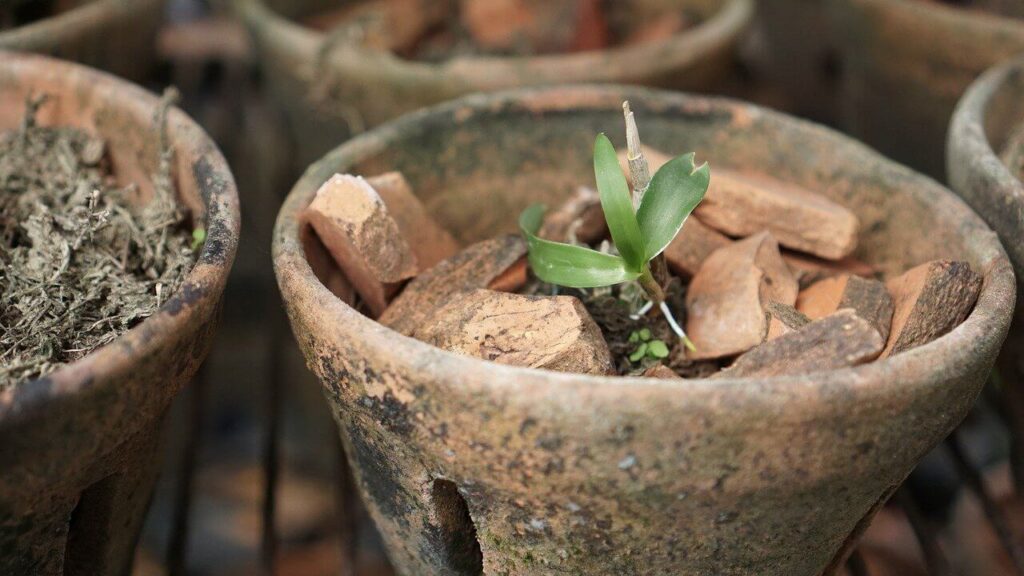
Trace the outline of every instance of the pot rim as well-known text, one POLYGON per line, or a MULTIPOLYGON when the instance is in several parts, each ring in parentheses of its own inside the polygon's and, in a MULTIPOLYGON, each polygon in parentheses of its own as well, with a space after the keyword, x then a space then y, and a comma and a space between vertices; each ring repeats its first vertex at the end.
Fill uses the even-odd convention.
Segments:
POLYGON ((139 6, 131 4, 138 2, 148 2, 152 5, 162 0, 133 0, 133 3, 126 3, 119 0, 91 0, 83 4, 75 7, 67 11, 0 32, 0 45, 7 46, 16 46, 22 43, 38 38, 49 38, 65 36, 72 30, 93 28, 106 19, 104 15, 110 10, 122 11, 126 9, 130 11, 140 10, 139 6))
POLYGON ((871 4, 886 10, 894 10, 903 11, 916 18, 929 18, 942 20, 946 25, 973 26, 982 25, 988 27, 994 27, 998 30, 1003 30, 1008 32, 1024 28, 1024 20, 1003 16, 985 11, 951 5, 940 2, 928 2, 920 0, 840 0, 844 3, 865 5, 871 4))
POLYGON ((760 405, 780 405, 799 392, 851 386, 880 397, 910 394, 912 389, 926 390, 941 385, 944 380, 928 377, 935 373, 964 376, 977 369, 982 358, 994 358, 1010 325, 1016 288, 1011 266, 994 233, 959 198, 933 180, 885 158, 870 148, 830 129, 774 111, 727 98, 702 96, 630 86, 573 84, 562 86, 534 87, 471 95, 405 115, 347 141, 306 170, 282 204, 275 226, 272 254, 278 285, 290 314, 316 316, 321 322, 359 336, 366 350, 377 350, 377 358, 387 358, 391 369, 422 373, 424 381, 450 381, 456 386, 472 386, 484 390, 504 390, 512 395, 531 390, 536 396, 615 393, 627 389, 684 393, 719 403, 733 391, 760 405), (680 379, 587 375, 505 365, 446 351, 396 332, 361 314, 330 292, 313 273, 302 248, 298 215, 308 205, 320 183, 315 181, 317 165, 349 163, 384 150, 418 125, 433 118, 457 116, 461 119, 506 109, 551 110, 617 109, 624 98, 654 107, 673 107, 698 115, 722 113, 749 118, 759 117, 788 123, 817 138, 827 138, 843 146, 855 148, 914 181, 929 184, 928 189, 908 192, 925 195, 932 209, 963 220, 985 233, 969 235, 970 245, 983 263, 984 285, 971 315, 952 331, 934 341, 889 358, 850 368, 764 378, 680 379), (307 313, 292 304, 301 296, 308 300, 307 313))
MULTIPOLYGON (((1024 229, 1024 183, 1007 168, 993 148, 986 126, 986 117, 991 101, 999 94, 1012 74, 1024 75, 1024 56, 1018 56, 987 70, 967 89, 957 104, 951 119, 947 140, 947 172, 952 185, 969 203, 983 207, 987 206, 982 197, 999 200, 1000 214, 999 219, 1008 224, 1007 220, 1016 220, 1016 230, 1024 229)), ((1015 248, 1015 242, 1010 241, 1008 251, 1018 269, 1024 270, 1024 254, 1015 248)), ((1012 230, 996 230, 1013 241, 1012 230)), ((989 202, 988 207, 997 206, 989 202)))
MULTIPOLYGON (((528 62, 558 70, 569 70, 585 63, 593 73, 592 59, 601 54, 601 61, 608 69, 655 70, 666 68, 678 59, 689 60, 696 54, 703 53, 697 47, 716 44, 727 38, 732 38, 751 23, 754 12, 754 0, 722 0, 719 8, 710 16, 699 23, 662 40, 633 46, 618 45, 602 49, 568 53, 543 54, 532 56, 462 56, 436 63, 401 58, 388 51, 372 51, 387 58, 381 62, 398 73, 420 73, 431 75, 450 73, 471 78, 474 70, 486 70, 490 66, 520 67, 528 62)), ((318 54, 328 38, 326 34, 293 21, 275 11, 262 0, 231 0, 235 10, 262 39, 275 38, 291 38, 295 45, 291 48, 305 51, 307 56, 318 54)))
MULTIPOLYGON (((178 155, 190 149, 197 158, 205 158, 209 168, 196 183, 198 191, 208 191, 208 198, 199 198, 204 205, 207 239, 197 260, 176 291, 153 314, 112 341, 74 362, 65 364, 43 377, 17 383, 0 393, 0 424, 15 418, 26 418, 57 400, 67 400, 94 390, 110 379, 104 376, 128 370, 135 360, 163 346, 169 335, 185 329, 194 319, 203 305, 220 299, 233 261, 238 242, 240 217, 237 189, 227 162, 216 145, 197 123, 176 106, 171 106, 167 114, 168 135, 178 155)), ((151 117, 161 100, 142 88, 112 75, 86 66, 35 54, 0 51, 0 72, 16 77, 27 77, 43 74, 69 79, 68 88, 93 93, 104 89, 118 96, 118 109, 130 115, 151 117)))

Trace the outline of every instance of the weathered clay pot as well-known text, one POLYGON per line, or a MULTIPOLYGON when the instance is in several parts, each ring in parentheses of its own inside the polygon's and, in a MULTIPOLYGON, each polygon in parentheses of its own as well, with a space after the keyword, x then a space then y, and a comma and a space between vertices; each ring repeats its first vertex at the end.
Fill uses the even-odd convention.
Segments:
MULTIPOLYGON (((299 22, 303 18, 340 5, 336 0, 233 0, 236 10, 247 24, 258 49, 269 88, 274 91, 293 123, 299 165, 304 167, 354 133, 409 111, 473 92, 558 83, 597 82, 632 83, 702 91, 720 86, 732 70, 738 39, 752 18, 752 0, 631 0, 639 13, 663 13, 670 8, 687 8, 705 17, 699 24, 664 40, 598 51, 545 55, 527 58, 498 58, 464 57, 437 64, 404 59, 384 50, 352 49, 299 22)), ((430 0, 423 0, 421 11, 432 5, 430 0)))
POLYGON ((839 563, 869 519, 918 462, 968 411, 988 374, 1009 324, 1016 289, 1010 265, 994 234, 963 203, 943 187, 832 131, 751 105, 636 88, 583 86, 533 89, 468 97, 399 119, 348 142, 311 167, 293 189, 278 218, 273 251, 277 277, 297 339, 331 403, 361 491, 398 567, 406 574, 468 574, 480 571, 472 544, 475 529, 486 574, 693 574, 814 576, 839 563), (985 279, 980 299, 967 321, 943 338, 889 359, 850 369, 771 379, 687 380, 597 377, 504 366, 445 352, 382 327, 333 296, 315 275, 304 252, 298 216, 322 182, 335 172, 403 171, 434 216, 464 243, 514 229, 518 211, 535 200, 554 205, 592 177, 592 141, 600 130, 623 143, 621 102, 630 100, 647 144, 674 152, 695 151, 715 167, 765 173, 812 188, 857 212, 864 228, 857 256, 891 275, 932 258, 966 259, 985 279))
POLYGON ((842 104, 843 124, 847 130, 888 155, 939 178, 944 178, 944 143, 950 117, 958 99, 970 83, 987 68, 1024 50, 1024 21, 924 0, 830 0, 835 34, 839 36, 843 71, 842 104))
MULTIPOLYGON (((988 71, 967 90, 957 107, 950 124, 947 151, 949 181, 954 190, 986 220, 998 234, 1012 261, 1019 280, 1024 278, 1024 183, 1020 172, 1015 173, 999 158, 1015 130, 1024 130, 1024 59, 1019 58, 988 71)), ((1000 361, 1007 412, 1011 419, 1014 440, 1013 467, 1018 487, 1024 489, 1024 374, 1024 311, 1020 310, 1000 361)))
POLYGON ((837 67, 833 35, 829 29, 825 0, 771 0, 757 3, 752 34, 741 53, 756 75, 761 92, 752 94, 755 100, 798 115, 833 124, 837 119, 837 67))
MULTIPOLYGON (((157 441, 163 417, 173 396, 191 379, 211 344, 219 301, 236 249, 240 221, 236 189, 225 160, 199 126, 175 108, 168 113, 167 136, 175 151, 173 172, 180 197, 209 233, 198 261, 181 288, 162 305, 158 312, 108 345, 40 379, 24 382, 0 394, 0 574, 37 575, 76 574, 103 575, 128 574, 134 546, 157 474, 157 441)), ((104 136, 117 177, 140 184, 143 196, 151 194, 148 175, 155 173, 159 156, 159 142, 153 119, 159 100, 141 88, 84 67, 39 56, 0 53, 0 126, 5 131, 19 126, 27 95, 45 93, 51 98, 37 116, 42 125, 75 125, 104 136)))
POLYGON ((134 80, 141 80, 151 71, 155 58, 155 42, 156 32, 161 21, 164 0, 78 0, 77 6, 55 15, 12 29, 0 30, 0 49, 42 53, 86 64, 134 80))

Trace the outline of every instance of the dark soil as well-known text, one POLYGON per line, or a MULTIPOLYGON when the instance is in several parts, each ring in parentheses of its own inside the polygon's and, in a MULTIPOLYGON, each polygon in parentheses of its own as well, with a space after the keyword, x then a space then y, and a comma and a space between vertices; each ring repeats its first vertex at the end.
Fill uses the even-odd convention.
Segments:
POLYGON ((0 3, 0 30, 14 28, 40 20, 68 10, 83 2, 83 0, 7 0, 0 3))
MULTIPOLYGON (((165 145, 160 170, 153 178, 155 196, 142 208, 132 205, 137 193, 135 186, 119 187, 112 176, 103 141, 75 127, 38 127, 34 118, 44 99, 30 101, 21 128, 0 134, 0 389, 47 374, 63 363, 71 362, 108 343, 153 313, 175 291, 196 259, 186 213, 177 205, 170 169, 172 153, 165 145)), ((164 113, 158 120, 162 141, 164 113)))

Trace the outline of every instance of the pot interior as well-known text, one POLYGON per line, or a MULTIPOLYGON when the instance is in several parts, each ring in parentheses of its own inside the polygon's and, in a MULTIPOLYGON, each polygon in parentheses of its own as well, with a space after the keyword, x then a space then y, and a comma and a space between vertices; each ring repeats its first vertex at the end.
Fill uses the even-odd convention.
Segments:
MULTIPOLYGON (((445 56, 464 55, 475 50, 464 45, 451 51, 449 36, 466 37, 466 31, 460 20, 459 0, 350 0, 343 2, 327 0, 308 0, 293 2, 269 0, 270 7, 289 19, 320 31, 335 30, 348 23, 358 23, 365 33, 376 14, 386 18, 380 35, 366 32, 367 42, 409 59, 440 60, 445 56)), ((604 0, 599 3, 601 16, 606 24, 608 46, 637 43, 665 37, 665 31, 644 25, 656 22, 669 29, 676 23, 680 30, 696 25, 709 18, 724 4, 723 0, 604 0)), ((525 25, 529 33, 519 40, 509 55, 545 54, 572 51, 563 48, 565 36, 573 34, 581 24, 570 20, 573 11, 567 9, 557 13, 559 18, 566 18, 565 22, 558 21, 557 26, 525 25)), ((546 6, 547 2, 531 0, 519 4, 546 6)))
MULTIPOLYGON (((35 117, 40 126, 74 126, 105 140, 108 161, 119 185, 136 184, 136 193, 130 200, 140 206, 146 204, 153 195, 153 178, 159 169, 161 147, 160 135, 153 109, 143 99, 146 93, 139 88, 93 82, 90 76, 56 66, 47 60, 17 62, 12 66, 0 67, 0 131, 17 130, 24 118, 28 99, 43 95, 47 98, 35 117)), ((199 193, 195 176, 191 169, 192 161, 183 150, 194 147, 194 143, 176 141, 182 137, 169 128, 169 142, 175 151, 172 172, 179 200, 192 216, 192 226, 205 221, 206 209, 199 193)))
MULTIPOLYGON (((392 170, 402 171, 433 216, 465 245, 504 232, 518 233, 517 216, 534 201, 556 206, 581 185, 594 186, 592 151, 595 134, 606 132, 618 148, 625 145, 620 99, 614 92, 553 90, 485 108, 455 108, 444 114, 432 114, 396 124, 372 141, 365 139, 348 153, 332 154, 306 174, 321 183, 338 171, 369 176, 392 170)), ((882 161, 866 147, 810 124, 747 106, 717 103, 696 99, 680 105, 666 105, 664 100, 649 100, 636 90, 630 96, 644 144, 674 155, 696 150, 697 159, 710 161, 712 180, 718 167, 799 184, 853 210, 860 219, 860 241, 854 256, 875 266, 885 275, 899 274, 915 265, 938 258, 967 260, 979 274, 987 268, 967 243, 964 227, 979 225, 935 202, 936 184, 907 170, 882 161)), ((323 256, 307 254, 314 261, 323 256)))

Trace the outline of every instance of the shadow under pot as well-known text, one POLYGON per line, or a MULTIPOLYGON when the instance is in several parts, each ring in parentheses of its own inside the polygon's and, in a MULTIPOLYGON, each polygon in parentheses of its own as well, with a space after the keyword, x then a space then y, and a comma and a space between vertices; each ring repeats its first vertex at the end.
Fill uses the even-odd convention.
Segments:
MULTIPOLYGON (((1024 278, 1024 59, 1018 58, 985 72, 966 92, 957 107, 951 122, 947 144, 947 167, 951 186, 997 233, 1009 255, 1019 279, 1024 278)), ((1024 389, 1024 370, 1019 362, 1024 348, 1024 312, 1019 309, 999 363, 1007 409, 1013 431, 1014 444, 1011 461, 1018 490, 1024 494, 1024 389)))
POLYGON ((408 574, 528 574, 555 571, 577 574, 742 574, 815 576, 840 566, 872 516, 922 457, 957 425, 972 405, 991 368, 1013 312, 1014 278, 1004 252, 983 222, 945 188, 832 131, 751 105, 639 88, 582 86, 529 89, 468 97, 392 122, 346 143, 312 166, 292 190, 278 218, 273 249, 275 270, 294 333, 333 410, 361 492, 399 571, 408 574), (978 302, 965 322, 938 340, 880 361, 851 368, 772 378, 672 379, 592 376, 501 365, 446 352, 389 330, 337 298, 313 271, 314 254, 305 252, 300 216, 323 183, 337 172, 371 175, 401 170, 433 217, 464 244, 516 230, 516 214, 532 202, 558 206, 593 168, 593 135, 607 129, 613 141, 622 142, 622 102, 628 99, 642 124, 644 142, 659 150, 694 150, 714 168, 766 174, 816 191, 855 212, 863 227, 855 257, 891 276, 936 257, 964 260, 985 276, 978 302))
POLYGON ((134 81, 142 81, 153 71, 157 30, 162 20, 164 0, 15 0, 0 5, 0 49, 44 54, 85 64, 134 81))
POLYGON ((257 47, 267 83, 287 113, 293 129, 299 169, 306 166, 350 136, 407 112, 473 92, 551 84, 605 82, 638 84, 699 91, 720 90, 731 78, 739 39, 752 19, 752 0, 681 0, 598 2, 592 0, 495 2, 475 0, 456 1, 410 0, 379 0, 341 3, 324 0, 233 0, 235 11, 244 19, 257 47), (505 13, 500 6, 522 8, 505 13))
MULTIPOLYGON (((158 437, 170 402, 195 373, 210 347, 219 303, 237 245, 239 222, 237 192, 225 160, 202 129, 177 108, 166 110, 164 143, 156 120, 165 103, 140 88, 89 68, 40 56, 0 53, 0 127, 3 131, 22 130, 23 142, 40 142, 25 136, 26 101, 44 94, 46 98, 34 116, 37 130, 73 130, 103 145, 67 149, 75 157, 71 164, 109 166, 110 185, 125 202, 115 209, 139 214, 153 204, 159 190, 174 190, 176 197, 161 195, 187 214, 181 246, 187 244, 189 227, 205 229, 205 242, 191 248, 177 291, 156 289, 141 296, 153 310, 142 321, 136 315, 125 332, 85 356, 61 349, 61 353, 77 357, 36 378, 0 383, 0 573, 26 575, 128 575, 136 543, 158 471, 158 437), (169 162, 161 168, 162 150, 172 150, 169 162)), ((49 204, 42 214, 65 227, 82 208, 58 214, 49 204)), ((93 193, 93 205, 104 209, 108 190, 93 193)), ((9 186, 12 158, 4 157, 5 187, 9 186)), ((93 282, 107 290, 111 276, 100 275, 93 282)), ((72 284, 65 275, 58 284, 65 293, 72 284)), ((5 258, 28 248, 20 243, 5 258)), ((13 229, 7 228, 2 242, 7 242, 13 229)), ((50 282, 40 282, 49 295, 50 282)), ((6 324, 0 336, 9 337, 6 324)))
POLYGON ((944 147, 949 120, 959 98, 974 79, 987 69, 1024 50, 1024 16, 1019 3, 996 0, 976 0, 955 3, 925 0, 829 0, 834 32, 838 39, 842 69, 841 106, 842 122, 846 130, 891 157, 945 181, 944 147))

